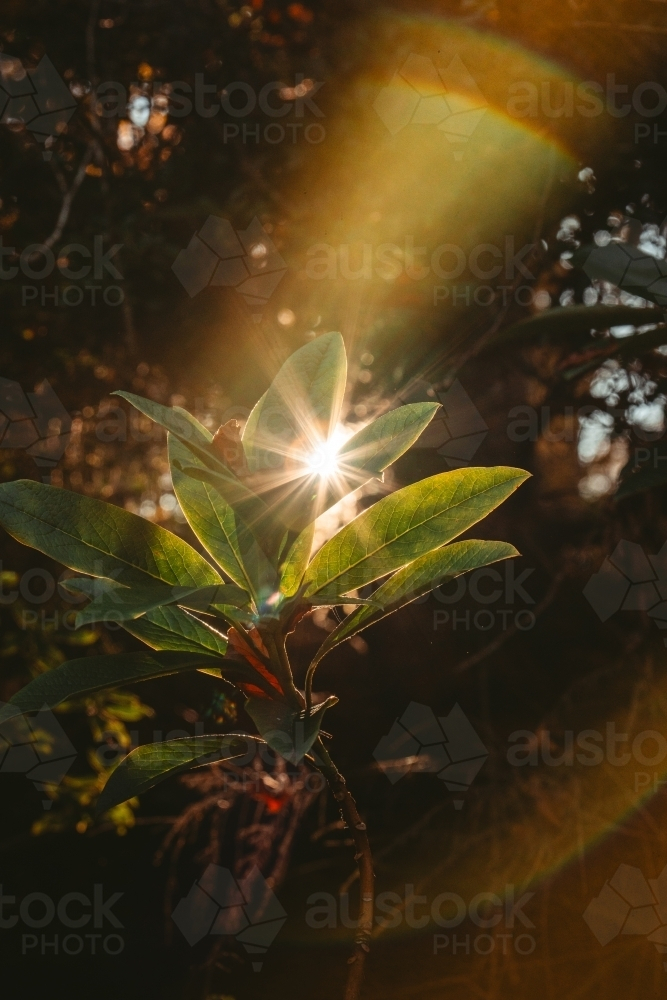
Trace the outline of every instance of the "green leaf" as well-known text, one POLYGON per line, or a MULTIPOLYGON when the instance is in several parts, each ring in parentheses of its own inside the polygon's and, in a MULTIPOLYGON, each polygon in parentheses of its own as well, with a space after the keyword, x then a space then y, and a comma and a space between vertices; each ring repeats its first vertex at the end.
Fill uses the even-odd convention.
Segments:
MULTIPOLYGON (((188 473, 199 479, 203 477, 204 469, 209 471, 209 480, 225 499, 230 504, 252 525, 263 517, 266 522, 262 530, 267 530, 268 521, 266 505, 250 490, 220 458, 211 446, 212 437, 209 431, 186 411, 178 407, 170 408, 125 391, 117 391, 114 395, 119 395, 168 430, 171 435, 187 449, 189 466, 188 473), (197 465, 192 456, 199 460, 201 467, 197 465)), ((176 459, 175 468, 182 464, 176 459)))
POLYGON ((79 629, 82 625, 103 621, 119 622, 133 619, 156 607, 180 601, 189 595, 198 594, 212 595, 225 588, 185 588, 162 585, 127 587, 110 580, 87 578, 75 578, 64 581, 63 586, 72 593, 80 593, 93 598, 90 604, 76 614, 75 627, 79 629))
MULTIPOLYGON (((328 494, 324 500, 317 498, 315 514, 322 513, 348 493, 357 489, 374 477, 379 475, 411 447, 431 421, 440 407, 439 403, 426 402, 404 405, 383 415, 362 429, 345 443, 338 453, 338 464, 340 472, 328 486, 328 494)), ((314 526, 311 521, 297 538, 283 567, 280 588, 281 592, 289 597, 295 595, 303 577, 311 551, 314 526)))
POLYGON ((233 582, 251 593, 258 600, 258 591, 266 586, 271 577, 271 570, 266 557, 246 525, 236 515, 233 508, 211 484, 195 479, 179 470, 176 463, 187 466, 197 461, 177 439, 169 436, 168 447, 174 491, 185 516, 198 539, 233 582), (246 567, 246 560, 249 567, 255 567, 251 576, 246 567))
POLYGON ((229 471, 223 462, 210 446, 212 435, 196 418, 180 407, 168 407, 132 393, 117 389, 112 395, 120 396, 151 419, 163 427, 192 451, 207 467, 223 472, 229 471))
POLYGON ((324 712, 338 702, 338 698, 332 695, 323 702, 313 707, 309 716, 303 711, 297 711, 285 702, 275 699, 249 698, 245 705, 245 709, 255 723, 260 734, 269 746, 281 756, 292 763, 299 763, 309 751, 319 734, 324 712))
POLYGON ((234 760, 238 764, 249 763, 255 756, 258 739, 244 734, 225 734, 227 735, 197 736, 138 747, 124 758, 111 775, 97 802, 96 811, 98 815, 129 799, 146 791, 172 776, 194 768, 225 760, 234 760))
POLYGON ((264 563, 271 566, 278 561, 278 557, 286 530, 286 525, 281 516, 281 512, 273 500, 270 506, 238 480, 201 466, 182 465, 178 461, 174 467, 196 481, 210 485, 235 512, 238 531, 242 523, 247 526, 248 534, 252 536, 264 554, 264 563))
POLYGON ((177 451, 175 442, 172 458, 172 479, 179 498, 183 495, 183 509, 203 544, 211 544, 222 567, 235 582, 249 590, 258 602, 264 594, 277 590, 277 578, 270 557, 275 556, 285 529, 262 499, 257 496, 239 481, 205 468, 191 455, 186 463, 179 455, 188 451, 181 445, 181 451, 177 451))
MULTIPOLYGON (((148 612, 140 618, 120 623, 124 629, 154 649, 180 651, 184 653, 201 654, 206 658, 212 655, 222 657, 228 652, 228 638, 213 626, 184 610, 174 606, 163 606, 148 612)), ((271 697, 276 692, 262 675, 258 673, 244 659, 226 659, 222 663, 218 657, 215 666, 198 668, 202 672, 220 676, 231 683, 251 683, 259 687, 271 697)))
POLYGON ((483 567, 504 559, 517 557, 520 553, 509 543, 498 541, 465 540, 451 544, 420 557, 395 573, 372 594, 374 604, 359 608, 353 612, 331 632, 317 653, 316 662, 320 661, 333 647, 353 636, 363 629, 400 609, 445 582, 469 571, 483 567))
POLYGON ((220 576, 204 558, 179 537, 139 516, 114 505, 26 479, 0 485, 0 522, 13 537, 72 569, 92 576, 109 578, 124 584, 152 585, 159 582, 182 587, 198 587, 223 583, 220 576))
POLYGON ((374 607, 378 606, 374 598, 366 598, 352 597, 347 595, 321 593, 307 598, 307 602, 313 607, 335 607, 345 605, 354 605, 374 607))
POLYGON ((127 589, 122 584, 118 584, 114 581, 90 577, 71 577, 61 581, 60 586, 75 595, 83 595, 92 599, 105 592, 107 588, 127 589))
POLYGON ((140 618, 122 623, 124 629, 156 650, 174 650, 185 652, 224 656, 227 651, 227 637, 214 629, 203 624, 200 619, 178 607, 164 606, 148 612, 140 618))
POLYGON ((509 496, 530 475, 523 470, 504 467, 453 470, 425 479, 383 498, 344 527, 320 549, 308 568, 304 578, 307 583, 306 596, 331 588, 342 594, 371 582, 442 546, 482 519, 509 496))
POLYGON ((195 417, 180 407, 167 407, 154 401, 124 390, 118 390, 111 393, 124 399, 141 412, 155 422, 159 424, 179 438, 195 444, 206 445, 212 441, 212 434, 195 417))
POLYGON ((182 447, 182 457, 178 453, 171 463, 175 469, 214 486, 228 504, 232 506, 252 528, 257 523, 262 522, 260 531, 268 531, 271 520, 270 513, 262 500, 239 479, 236 475, 220 458, 211 446, 212 437, 209 431, 187 412, 179 407, 170 408, 125 391, 116 391, 115 395, 121 396, 142 412, 166 428, 170 434, 182 447))
POLYGON ((319 487, 309 508, 298 499, 298 505, 306 511, 306 517, 316 517, 348 494, 358 489, 374 478, 382 478, 383 471, 408 450, 424 431, 439 408, 439 403, 426 402, 404 405, 386 413, 359 431, 343 445, 337 454, 337 473, 327 481, 325 490, 319 487))
MULTIPOLYGON (((240 624, 247 629, 255 627, 259 624, 261 615, 227 604, 212 604, 208 613, 215 613, 216 618, 224 618, 225 624, 238 626, 240 624)), ((271 611, 268 611, 269 617, 275 617, 271 611)), ((262 608, 262 615, 267 609, 262 608)), ((220 625, 222 623, 218 622, 216 624, 220 625)))
MULTIPOLYGON (((628 306, 591 306, 579 305, 561 307, 545 310, 518 323, 504 329, 486 342, 484 349, 514 340, 529 339, 533 337, 558 335, 563 336, 588 334, 593 330, 605 330, 615 326, 633 325, 637 327, 663 322, 662 312, 653 308, 639 308, 628 306)), ((595 344, 599 347, 599 340, 595 344)))
POLYGON ((241 481, 226 470, 222 472, 204 467, 203 463, 195 465, 192 459, 187 465, 177 461, 174 468, 197 481, 204 482, 214 487, 223 498, 249 526, 254 529, 256 525, 269 518, 270 510, 262 499, 245 486, 241 481))
POLYGON ((338 463, 343 477, 348 469, 377 475, 382 472, 410 448, 429 424, 440 407, 439 403, 424 402, 403 405, 382 415, 359 431, 343 445, 338 454, 338 463))
POLYGON ((285 561, 282 565, 280 583, 280 592, 287 597, 292 597, 297 593, 309 561, 314 534, 314 522, 311 522, 297 537, 292 545, 285 561))
POLYGON ((181 652, 137 652, 128 654, 115 654, 86 657, 68 661, 59 666, 40 675, 22 689, 11 699, 10 704, 22 712, 40 710, 45 704, 49 709, 69 698, 97 690, 164 676, 203 666, 220 666, 220 658, 203 653, 181 652))
POLYGON ((337 423, 345 390, 347 366, 343 339, 339 333, 328 333, 312 341, 292 354, 282 366, 270 387, 252 410, 243 432, 243 443, 249 465, 253 471, 279 470, 284 466, 287 453, 298 450, 306 454, 312 442, 329 436, 337 423))
POLYGON ((183 596, 176 603, 191 610, 206 612, 211 608, 216 609, 220 607, 227 606, 240 610, 251 612, 251 598, 246 590, 233 584, 226 584, 220 586, 199 588, 183 596))

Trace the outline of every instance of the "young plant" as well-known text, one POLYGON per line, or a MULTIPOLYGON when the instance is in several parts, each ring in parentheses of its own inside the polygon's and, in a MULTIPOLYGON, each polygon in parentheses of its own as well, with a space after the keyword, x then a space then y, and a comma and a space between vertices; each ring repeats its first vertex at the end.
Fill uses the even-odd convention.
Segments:
POLYGON ((316 667, 331 649, 449 579, 519 553, 506 542, 471 540, 450 543, 504 501, 529 475, 515 468, 466 468, 435 475, 385 496, 351 521, 312 555, 314 521, 321 512, 383 472, 415 442, 439 409, 436 403, 408 404, 389 411, 345 440, 339 422, 346 382, 346 356, 341 334, 330 332, 293 353, 250 414, 242 434, 232 421, 213 436, 191 414, 124 392, 117 393, 166 429, 173 487, 184 514, 208 558, 165 529, 119 507, 25 479, 0 485, 0 522, 11 535, 83 575, 66 581, 67 588, 92 600, 77 616, 77 626, 104 620, 118 622, 151 651, 77 658, 41 675, 17 693, 5 713, 22 713, 52 706, 83 693, 183 671, 201 670, 235 686, 247 699, 245 707, 259 735, 231 734, 194 737, 138 747, 117 766, 98 801, 102 813, 174 774, 212 761, 237 758, 263 742, 293 764, 305 758, 325 775, 355 841, 361 891, 359 930, 348 972, 346 1000, 358 997, 373 923, 373 869, 367 834, 355 802, 320 737, 323 716, 338 700, 312 691, 316 667), (313 608, 353 605, 353 609, 325 639, 307 669, 303 691, 297 687, 286 650, 286 637, 313 608))

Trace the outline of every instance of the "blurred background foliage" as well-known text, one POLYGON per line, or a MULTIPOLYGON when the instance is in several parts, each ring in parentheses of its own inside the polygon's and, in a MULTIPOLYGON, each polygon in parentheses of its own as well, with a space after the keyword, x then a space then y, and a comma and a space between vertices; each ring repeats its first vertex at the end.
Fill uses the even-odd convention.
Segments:
MULTIPOLYGON (((446 393, 459 380, 488 431, 473 461, 527 467, 535 478, 485 525, 485 534, 517 544, 529 601, 498 603, 508 614, 488 631, 437 625, 439 611, 475 614, 479 607, 468 595, 455 605, 435 598, 414 605, 333 653, 321 667, 320 686, 342 698, 330 721, 336 758, 364 806, 376 853, 381 891, 413 883, 424 894, 496 892, 510 882, 537 892, 538 949, 530 958, 432 955, 432 933, 382 935, 371 958, 367 996, 399 997, 591 995, 626 996, 664 989, 662 960, 642 939, 627 939, 614 957, 593 963, 580 913, 621 861, 657 875, 666 862, 661 768, 638 788, 633 766, 512 768, 507 761, 507 736, 519 728, 547 734, 557 756, 572 729, 665 730, 665 653, 662 635, 645 611, 621 612, 602 625, 581 593, 621 538, 657 554, 667 537, 664 490, 613 500, 619 472, 637 452, 663 440, 667 372, 659 329, 641 344, 624 309, 650 305, 571 267, 576 247, 618 237, 660 260, 665 258, 665 162, 664 117, 540 113, 525 122, 507 114, 508 86, 529 80, 557 106, 568 80, 666 85, 663 4, 590 0, 452 0, 406 4, 200 0, 6 0, 0 12, 0 49, 30 69, 48 54, 77 105, 74 115, 45 151, 27 128, 0 126, 0 231, 4 250, 42 243, 114 247, 123 303, 62 305, 64 279, 56 272, 39 281, 36 300, 20 280, 0 280, 0 374, 31 392, 46 378, 73 421, 66 449, 50 481, 127 507, 192 540, 171 491, 163 433, 108 395, 120 387, 190 410, 211 427, 246 413, 286 354, 319 332, 341 328, 350 349, 352 385, 345 418, 353 425, 393 400, 446 393), (412 52, 462 58, 488 103, 488 113, 457 159, 438 131, 389 135, 372 109, 376 95, 412 52), (392 787, 373 762, 372 749, 413 699, 443 713, 459 702, 490 752, 460 811, 430 775, 414 775, 392 787), (211 213, 244 229, 256 215, 288 269, 258 322, 236 291, 209 287, 190 299, 170 267, 211 213), (438 300, 433 275, 409 277, 406 246, 504 244, 508 237, 516 250, 528 244, 529 281, 513 273, 488 305, 475 304, 476 282, 465 275, 438 300), (205 112, 233 80, 256 89, 278 80, 287 99, 310 94, 323 117, 305 107, 303 120, 324 126, 323 142, 263 140, 267 120, 259 108, 243 119, 249 139, 233 134, 234 116, 205 112), (355 268, 363 263, 364 245, 397 244, 402 265, 397 278, 313 280, 307 272, 315 245, 346 246, 355 268), (122 102, 118 116, 99 114, 97 87, 117 81, 136 110, 147 97, 151 115, 137 126, 122 102), (203 114, 167 115, 174 80, 196 87, 198 75, 207 88, 203 114), (535 614, 534 628, 516 627, 517 606, 535 614), (530 301, 515 297, 515 279, 531 288, 530 301)), ((110 767, 134 744, 176 735, 252 727, 242 708, 198 673, 62 705, 57 718, 80 753, 46 810, 23 775, 0 775, 10 807, 0 818, 1 858, 12 893, 73 891, 97 881, 125 894, 126 960, 122 972, 110 958, 37 962, 12 996, 90 996, 92 974, 97 996, 188 998, 292 996, 339 996, 343 972, 342 929, 325 945, 302 921, 310 892, 338 890, 351 874, 348 839, 326 794, 309 789, 300 770, 277 766, 241 774, 215 767, 127 804, 95 826, 91 811, 110 767), (169 941, 169 906, 211 859, 241 874, 256 862, 274 879, 290 917, 259 978, 222 946, 193 956, 182 941, 169 941)), ((63 571, 5 537, 2 542, 0 699, 6 700, 31 677, 81 652, 131 650, 139 645, 119 628, 72 630, 72 607, 57 590, 20 589, 28 570, 63 571)), ((437 447, 422 447, 402 458, 387 485, 401 485, 448 468, 437 447)), ((295 662, 302 664, 332 619, 319 613, 292 636, 295 662)), ((43 475, 24 449, 1 449, 1 478, 43 475)), ((2 945, 9 973, 18 976, 17 937, 2 945)))

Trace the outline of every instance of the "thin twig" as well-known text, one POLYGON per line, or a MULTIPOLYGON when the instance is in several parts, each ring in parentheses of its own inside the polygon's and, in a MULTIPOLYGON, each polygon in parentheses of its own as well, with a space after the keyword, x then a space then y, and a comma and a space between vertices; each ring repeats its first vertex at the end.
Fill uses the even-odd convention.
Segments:
POLYGON ((365 823, 361 819, 354 799, 347 787, 345 780, 336 767, 319 737, 312 749, 316 766, 326 778, 339 805, 343 817, 351 831, 356 848, 355 859, 358 865, 360 885, 360 899, 358 927, 353 955, 348 961, 349 968, 344 996, 344 1000, 358 1000, 364 976, 366 956, 369 950, 369 944, 373 929, 374 901, 374 879, 373 862, 365 823))
POLYGON ((52 169, 61 194, 64 196, 68 194, 68 187, 66 178, 62 171, 59 167, 55 158, 51 158, 49 162, 52 169))
POLYGON ((51 248, 61 237, 68 220, 75 197, 86 176, 86 170, 93 156, 93 150, 92 146, 88 146, 72 183, 64 196, 59 214, 54 228, 51 234, 43 240, 43 245, 51 248))
MULTIPOLYGON (((416 823, 404 830, 395 838, 391 842, 375 853, 375 861, 378 862, 383 858, 389 856, 394 850, 419 833, 429 823, 433 816, 442 811, 446 800, 443 800, 435 805, 419 818, 416 823)), ((344 895, 359 877, 358 870, 351 874, 341 886, 339 890, 339 895, 344 895)))

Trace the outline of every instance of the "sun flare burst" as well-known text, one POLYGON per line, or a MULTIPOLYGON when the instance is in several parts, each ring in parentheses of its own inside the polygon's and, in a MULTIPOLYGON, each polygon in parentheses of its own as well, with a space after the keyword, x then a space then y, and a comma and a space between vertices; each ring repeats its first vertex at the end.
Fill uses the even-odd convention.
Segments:
POLYGON ((338 451, 341 443, 331 438, 319 443, 310 454, 306 458, 306 467, 311 474, 315 474, 324 479, 328 479, 335 475, 339 470, 338 461, 338 451))
POLYGON ((304 464, 309 475, 317 475, 322 480, 330 480, 342 472, 338 456, 342 446, 350 435, 351 431, 338 424, 327 438, 313 442, 310 451, 304 456, 304 464))

